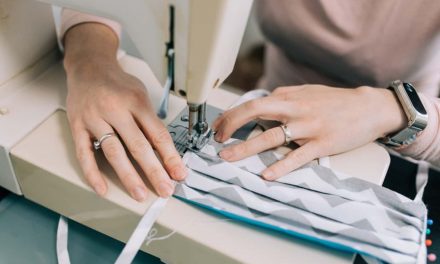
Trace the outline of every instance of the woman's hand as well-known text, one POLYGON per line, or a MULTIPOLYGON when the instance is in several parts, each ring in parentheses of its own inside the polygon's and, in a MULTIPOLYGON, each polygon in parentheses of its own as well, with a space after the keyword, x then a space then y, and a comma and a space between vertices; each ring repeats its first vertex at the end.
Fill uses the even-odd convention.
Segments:
POLYGON ((92 145, 93 139, 98 139, 105 134, 115 132, 120 137, 112 136, 102 142, 102 149, 107 159, 116 172, 125 187, 134 199, 141 201, 145 200, 147 196, 147 188, 131 162, 125 150, 124 145, 148 178, 154 188, 160 196, 166 197, 173 193, 174 187, 169 176, 176 180, 182 180, 186 175, 186 169, 175 148, 170 135, 165 127, 157 117, 155 112, 150 103, 147 91, 141 82, 136 78, 124 72, 119 66, 116 60, 117 38, 110 29, 103 25, 87 23, 75 27, 69 30, 65 38, 66 54, 64 62, 67 74, 68 93, 67 100, 67 112, 76 148, 77 157, 86 179, 98 194, 105 195, 107 188, 106 182, 99 170, 95 159, 92 145), (163 166, 154 153, 153 148, 157 150, 164 165, 163 166))
MULTIPOLYGON (((360 146, 400 129, 404 128, 407 120, 393 92, 389 90, 369 87, 361 87, 354 89, 335 88, 319 85, 306 85, 302 86, 282 87, 275 90, 270 96, 250 101, 226 112, 214 122, 213 129, 217 131, 215 139, 222 142, 230 138, 234 131, 253 119, 276 120, 286 125, 292 134, 292 140, 301 146, 287 154, 286 158, 272 165, 262 173, 264 178, 268 180, 274 180, 286 174, 319 157, 341 153, 360 146)), ((285 136, 280 126, 268 130, 263 133, 240 144, 223 149, 220 153, 221 158, 230 161, 235 161, 281 145, 285 142, 285 136)))

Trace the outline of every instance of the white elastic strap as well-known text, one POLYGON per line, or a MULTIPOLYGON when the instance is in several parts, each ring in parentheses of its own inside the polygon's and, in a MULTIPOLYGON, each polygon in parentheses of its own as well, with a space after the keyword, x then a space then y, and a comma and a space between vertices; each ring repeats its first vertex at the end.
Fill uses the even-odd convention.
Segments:
POLYGON ((114 264, 127 264, 131 263, 148 235, 154 223, 158 217, 160 213, 165 206, 169 198, 161 198, 159 197, 151 206, 144 215, 133 232, 120 255, 119 256, 114 264))
POLYGON ((416 201, 418 200, 422 200, 425 187, 427 184, 430 165, 428 162, 423 161, 419 161, 418 164, 417 174, 415 179, 416 183, 417 194, 414 200, 416 201))
POLYGON ((230 109, 235 107, 248 101, 259 98, 267 96, 271 93, 270 92, 266 90, 262 89, 256 89, 258 90, 254 90, 247 92, 238 98, 229 108, 230 109))
POLYGON ((66 219, 62 216, 60 216, 58 224, 56 245, 57 255, 58 264, 70 264, 70 260, 67 246, 68 244, 68 223, 66 219))
MULTIPOLYGON (((424 190, 428 182, 430 165, 428 162, 422 161, 420 161, 416 163, 418 163, 418 167, 415 182, 416 187, 417 191, 416 198, 415 196, 414 201, 418 201, 423 202, 422 200, 424 192, 424 190)), ((419 264, 426 263, 427 253, 427 248, 425 244, 426 243, 422 243, 417 258, 417 263, 419 264)), ((426 233, 424 232, 423 231, 421 241, 425 241, 426 237, 426 233)), ((424 223, 426 224, 427 220, 425 215, 424 223)))

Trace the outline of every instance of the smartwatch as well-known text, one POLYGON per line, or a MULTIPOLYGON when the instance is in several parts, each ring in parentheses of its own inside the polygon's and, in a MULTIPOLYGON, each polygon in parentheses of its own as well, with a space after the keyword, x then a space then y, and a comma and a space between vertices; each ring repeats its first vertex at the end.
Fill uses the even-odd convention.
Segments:
POLYGON ((426 111, 414 87, 409 83, 405 83, 399 80, 392 81, 387 89, 392 89, 395 93, 407 117, 408 121, 408 126, 400 131, 380 139, 379 141, 385 145, 398 148, 404 146, 409 145, 415 141, 417 134, 421 132, 426 128, 428 120, 428 116, 426 111))

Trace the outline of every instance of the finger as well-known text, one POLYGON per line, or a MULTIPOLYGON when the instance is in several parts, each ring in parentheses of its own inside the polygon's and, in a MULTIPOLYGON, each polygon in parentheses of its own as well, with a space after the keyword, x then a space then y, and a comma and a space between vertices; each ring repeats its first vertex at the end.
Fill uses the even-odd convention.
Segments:
POLYGON ((144 116, 143 118, 139 118, 138 120, 144 132, 147 136, 150 142, 158 152, 162 160, 167 171, 172 178, 179 181, 184 179, 187 175, 187 170, 179 154, 176 149, 171 136, 169 132, 160 120, 155 116, 152 117, 148 116, 144 116))
MULTIPOLYGON (((123 146, 118 137, 113 136, 108 138, 102 142, 101 147, 107 160, 115 171, 122 183, 126 189, 135 200, 140 201, 144 201, 147 197, 147 189, 144 183, 130 161, 127 155, 123 146)), ((98 138, 105 134, 113 132, 113 128, 103 120, 99 121, 96 121, 92 129, 92 133, 98 138)))
POLYGON ((278 101, 275 97, 270 97, 260 98, 255 100, 249 101, 230 110, 229 110, 219 117, 220 120, 214 122, 213 129, 217 131, 215 138, 218 141, 222 142, 230 138, 231 135, 239 128, 250 121, 257 118, 274 120, 286 123, 286 119, 288 106, 284 101, 278 101))
POLYGON ((283 159, 275 163, 266 169, 262 172, 262 176, 267 180, 275 180, 304 165, 309 162, 318 157, 318 148, 316 143, 310 142, 297 149, 292 151, 283 159))
MULTIPOLYGON (((283 131, 280 126, 269 129, 261 134, 246 141, 239 144, 228 147, 222 150, 219 154, 223 159, 230 161, 236 161, 275 147, 279 146, 285 143, 285 136, 283 131)), ((292 125, 289 123, 288 128, 291 132, 292 140, 303 137, 306 133, 300 130, 300 125, 294 126, 298 129, 291 129, 292 125)))
POLYGON ((114 127, 122 138, 129 151, 138 163, 155 190, 161 197, 169 197, 174 191, 174 186, 170 178, 155 154, 150 144, 134 120, 131 116, 128 116, 120 119, 125 121, 115 123, 114 127))
POLYGON ((73 131, 73 135, 74 139, 77 159, 83 172, 84 176, 89 184, 94 189, 97 194, 101 196, 105 196, 107 189, 107 185, 105 180, 98 168, 92 148, 92 140, 89 134, 86 130, 73 131))

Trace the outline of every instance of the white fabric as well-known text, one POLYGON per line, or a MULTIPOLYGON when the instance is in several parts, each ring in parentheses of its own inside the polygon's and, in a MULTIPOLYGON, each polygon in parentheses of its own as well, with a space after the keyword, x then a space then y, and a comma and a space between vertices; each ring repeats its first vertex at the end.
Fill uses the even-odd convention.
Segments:
POLYGON ((127 264, 131 263, 145 240, 149 233, 151 228, 168 201, 168 197, 167 199, 159 197, 151 206, 144 215, 138 224, 115 263, 116 264, 127 264))
POLYGON ((62 216, 60 216, 58 224, 57 235, 56 244, 57 256, 58 264, 70 264, 69 252, 67 247, 68 243, 68 224, 66 219, 62 216))

